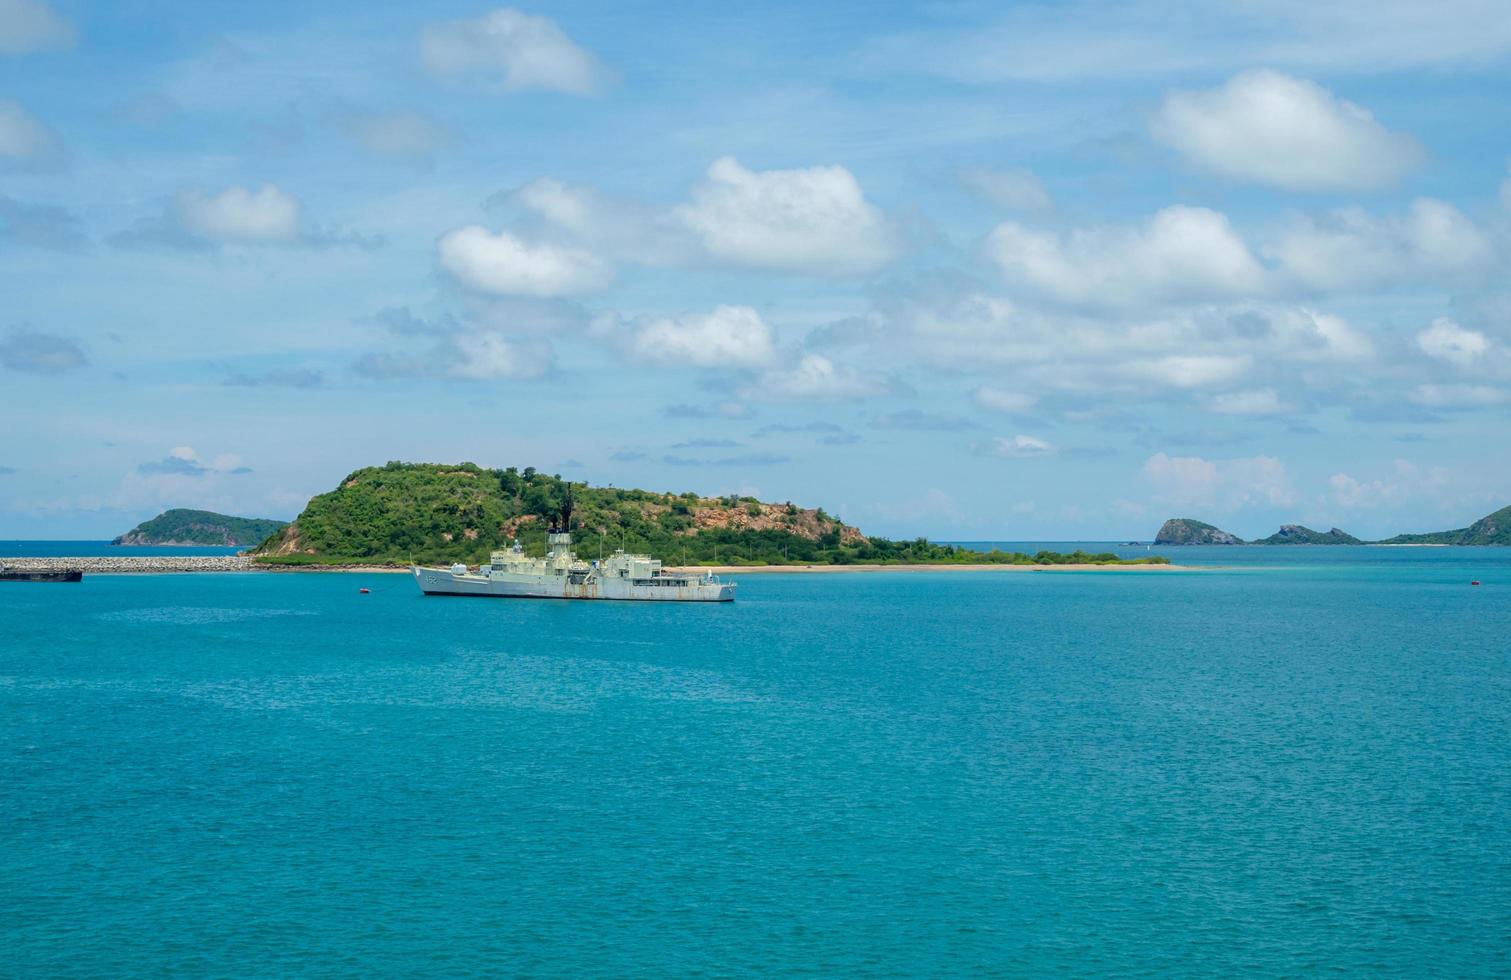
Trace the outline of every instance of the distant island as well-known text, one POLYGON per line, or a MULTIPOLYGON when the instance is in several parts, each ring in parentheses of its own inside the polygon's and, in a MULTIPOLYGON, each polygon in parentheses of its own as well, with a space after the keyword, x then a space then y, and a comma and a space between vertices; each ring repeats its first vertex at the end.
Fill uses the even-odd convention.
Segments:
POLYGON ((1367 544, 1388 545, 1511 545, 1511 505, 1482 518, 1466 528, 1447 531, 1398 535, 1379 541, 1364 541, 1337 528, 1319 532, 1301 525, 1287 524, 1266 538, 1247 541, 1207 523, 1189 518, 1172 518, 1163 524, 1154 540, 1157 545, 1357 545, 1367 544))
POLYGON ((235 547, 256 545, 286 527, 288 522, 271 519, 245 518, 192 509, 170 509, 112 540, 112 545, 180 547, 196 546, 205 547, 235 547))
POLYGON ((790 502, 764 502, 749 496, 704 497, 692 492, 677 493, 589 486, 527 468, 488 469, 471 463, 447 464, 392 462, 350 473, 334 490, 312 498, 293 523, 271 533, 252 554, 265 565, 431 564, 478 563, 516 538, 529 554, 543 555, 549 523, 560 513, 569 487, 573 500, 575 548, 586 559, 620 548, 649 554, 670 565, 846 565, 913 564, 1119 565, 1168 564, 1165 558, 1120 559, 1111 553, 984 552, 917 539, 899 542, 865 534, 819 508, 804 508, 790 502))

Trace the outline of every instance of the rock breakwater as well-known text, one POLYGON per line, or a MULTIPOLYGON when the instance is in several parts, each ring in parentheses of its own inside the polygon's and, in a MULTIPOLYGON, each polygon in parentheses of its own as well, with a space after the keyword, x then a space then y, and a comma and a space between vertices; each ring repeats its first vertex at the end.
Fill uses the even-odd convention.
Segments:
POLYGON ((260 570, 249 557, 237 555, 220 556, 74 557, 30 557, 0 558, 0 566, 27 571, 47 571, 76 570, 98 574, 144 573, 225 572, 242 572, 260 570))

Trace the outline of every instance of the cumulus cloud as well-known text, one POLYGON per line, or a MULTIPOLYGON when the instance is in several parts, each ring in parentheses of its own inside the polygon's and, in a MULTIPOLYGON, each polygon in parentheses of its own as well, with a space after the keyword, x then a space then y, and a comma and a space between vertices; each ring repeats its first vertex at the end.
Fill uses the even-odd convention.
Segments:
POLYGON ((1226 177, 1300 191, 1332 191, 1374 188, 1392 184, 1419 164, 1424 153, 1412 136, 1388 131, 1364 108, 1336 97, 1314 82, 1267 70, 1241 72, 1213 91, 1179 91, 1168 94, 1151 120, 1152 134, 1196 164, 1226 177))
POLYGON ((534 379, 547 374, 555 367, 555 351, 548 341, 514 338, 489 330, 460 331, 439 337, 431 347, 418 353, 373 352, 361 357, 353 366, 358 374, 378 380, 421 378, 469 380, 473 381, 534 379))
POLYGON ((1432 357, 1465 368, 1473 366, 1485 353, 1489 347, 1488 339, 1481 333, 1464 328, 1449 318, 1439 317, 1427 328, 1417 335, 1417 344, 1422 351, 1432 357))
POLYGON ((972 169, 961 174, 961 181, 967 188, 1007 210, 1023 212, 1035 212, 1046 211, 1052 208, 1052 201, 1041 180, 1029 170, 1021 169, 1004 171, 981 169, 972 169))
POLYGON ((1290 286, 1313 291, 1333 291, 1399 284, 1408 281, 1464 278, 1486 268, 1494 253, 1488 240, 1475 224, 1451 204, 1424 197, 1413 201, 1404 214, 1378 218, 1357 207, 1297 218, 1264 250, 1278 267, 1278 274, 1290 286))
POLYGON ((69 161, 69 152, 61 136, 49 126, 29 114, 16 101, 0 99, 0 171, 51 172, 66 168, 69 161))
POLYGON ((81 233, 79 217, 64 208, 52 205, 27 204, 0 194, 0 241, 59 251, 78 251, 87 246, 89 240, 81 233))
POLYGON ((676 208, 675 215, 713 257, 739 266, 820 275, 840 275, 871 271, 888 262, 897 251, 896 234, 880 210, 866 201, 857 179, 843 166, 820 166, 804 169, 751 171, 727 156, 712 163, 703 182, 693 188, 689 202, 676 208))
POLYGON ((593 54, 575 43, 549 18, 530 15, 512 8, 501 8, 475 18, 428 25, 421 32, 420 51, 423 64, 433 74, 481 80, 509 91, 533 89, 580 95, 593 94, 604 82, 608 74, 593 54))
POLYGON ((138 472, 145 475, 159 475, 205 477, 217 474, 242 475, 253 471, 243 465, 239 457, 234 454, 220 454, 209 460, 202 460, 197 452, 191 446, 179 446, 172 449, 164 459, 143 463, 138 468, 138 472))
POLYGON ((14 371, 42 374, 59 374, 88 365, 88 358, 80 345, 73 339, 20 326, 12 328, 0 343, 0 365, 14 371))
POLYGON ((547 243, 531 244, 507 231, 491 232, 479 225, 470 225, 447 233, 437 242, 438 259, 442 268, 464 285, 484 293, 541 297, 553 297, 597 290, 607 285, 613 274, 612 268, 586 249, 547 243))
POLYGON ((0 0, 0 55, 18 55, 38 51, 71 47, 75 39, 74 27, 48 4, 37 0, 0 0))
POLYGON ((1074 230, 1066 236, 1031 229, 1015 222, 1002 223, 986 238, 985 252, 1009 280, 1064 302, 1097 306, 1131 305, 1165 301, 1194 301, 1256 295, 1265 291, 1265 270, 1222 214, 1203 208, 1176 205, 1157 212, 1141 229, 1099 227, 1074 230))
POLYGON ((1037 404, 1039 397, 1025 392, 1008 390, 991 386, 980 386, 973 392, 973 400, 978 407, 991 411, 1012 414, 1027 412, 1037 404))
POLYGON ((1432 408, 1455 409, 1468 409, 1494 406, 1511 403, 1511 392, 1488 385, 1458 384, 1421 384, 1412 389, 1409 396, 1413 403, 1432 408))
POLYGON ((1007 458, 1030 458, 1048 456, 1056 453, 1056 447, 1051 443, 1040 438, 1023 434, 1019 434, 1011 437, 998 437, 985 447, 989 454, 1007 458))
POLYGON ((1390 474, 1370 479, 1360 479, 1342 472, 1333 475, 1328 479, 1329 492, 1336 503, 1347 508, 1371 508, 1397 505, 1412 498, 1426 496, 1440 501, 1451 482, 1448 472, 1440 467, 1423 468, 1404 459, 1395 459, 1390 474))
POLYGON ((1172 457, 1162 452, 1149 457, 1140 472, 1162 502, 1179 506, 1203 507, 1229 511, 1255 506, 1285 506, 1294 502, 1295 495, 1284 464, 1275 457, 1263 456, 1215 461, 1197 457, 1172 457))
POLYGON ((772 331, 755 310, 749 307, 725 305, 710 312, 647 320, 634 325, 622 341, 631 356, 648 363, 708 367, 761 367, 771 362, 774 352, 772 331))
POLYGON ((194 189, 180 192, 175 199, 175 210, 180 224, 189 234, 213 242, 235 244, 289 243, 300 238, 304 210, 297 199, 273 185, 266 184, 256 190, 235 186, 213 194, 194 189))
POLYGON ((762 374, 756 383, 745 389, 745 397, 754 399, 836 401, 862 399, 887 393, 893 387, 885 380, 873 375, 864 374, 851 367, 837 364, 825 356, 807 353, 792 367, 772 370, 762 374))
POLYGON ((382 241, 339 230, 323 229, 310 221, 299 198, 270 183, 256 188, 234 185, 212 193, 201 188, 185 188, 166 201, 159 216, 143 218, 129 228, 110 237, 112 243, 121 247, 162 247, 192 249, 251 247, 318 247, 344 245, 375 247, 382 241))
POLYGON ((1273 388, 1261 388, 1215 395, 1209 402, 1210 411, 1220 414, 1261 417, 1285 414, 1294 410, 1292 406, 1284 402, 1273 388))
POLYGON ((1132 361, 1127 364, 1124 370, 1130 376, 1178 388, 1193 388, 1228 382, 1242 376, 1249 368, 1251 361, 1247 356, 1219 355, 1171 355, 1162 358, 1132 361))

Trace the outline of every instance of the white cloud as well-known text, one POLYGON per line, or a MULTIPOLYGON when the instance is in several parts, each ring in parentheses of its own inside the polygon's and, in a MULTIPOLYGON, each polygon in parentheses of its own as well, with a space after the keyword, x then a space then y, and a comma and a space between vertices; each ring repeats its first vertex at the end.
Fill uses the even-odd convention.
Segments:
POLYGON ((183 230, 196 237, 213 242, 231 244, 287 243, 297 241, 302 235, 303 208, 297 199, 273 185, 267 183, 255 191, 239 186, 230 187, 214 195, 195 190, 182 191, 175 197, 175 213, 183 230))
POLYGON ((772 331, 753 308, 742 306, 721 306, 709 313, 651 320, 636 327, 628 340, 629 351, 638 359, 659 364, 688 364, 704 367, 760 367, 770 362, 773 355, 772 331))
POLYGON ((450 371, 453 376, 466 379, 479 380, 539 377, 551 369, 553 358, 550 345, 511 340, 495 332, 460 333, 451 339, 458 356, 450 371))
POLYGON ((1367 335, 1354 327, 1341 317, 1305 307, 1284 307, 1266 310, 1258 317, 1263 320, 1265 335, 1274 353, 1287 359, 1305 362, 1317 361, 1322 362, 1361 361, 1374 356, 1374 346, 1367 335))
POLYGON ((439 75, 479 78, 498 84, 508 91, 535 89, 582 95, 592 94, 601 86, 607 74, 594 55, 576 44, 549 18, 530 15, 511 8, 501 8, 476 18, 429 25, 422 30, 420 41, 421 59, 428 70, 439 75))
POLYGON ((1409 397, 1412 402, 1428 407, 1441 408, 1474 408, 1494 406, 1511 402, 1511 392, 1486 385, 1454 384, 1421 384, 1412 389, 1409 397))
POLYGON ((513 190, 495 195, 488 201, 489 205, 508 204, 522 208, 529 216, 545 225, 549 233, 572 240, 595 253, 619 262, 648 266, 664 266, 682 263, 699 253, 690 234, 678 219, 667 210, 654 208, 637 201, 607 195, 591 187, 572 184, 550 177, 541 177, 513 190))
POLYGON ((1215 461, 1197 457, 1172 457, 1162 452, 1148 458, 1141 470, 1143 478, 1153 486, 1156 495, 1162 502, 1179 506, 1203 507, 1228 511, 1257 506, 1287 506, 1296 500, 1283 462, 1274 457, 1262 456, 1215 461))
POLYGON ((713 257, 738 265, 819 275, 836 275, 872 271, 889 261, 896 251, 895 233, 879 209, 867 202, 855 177, 842 166, 821 166, 804 169, 756 171, 746 169, 729 156, 712 163, 704 181, 692 189, 690 202, 678 207, 674 213, 713 257))
POLYGON ((573 186, 553 178, 537 178, 512 193, 511 198, 526 208, 540 215, 551 224, 580 235, 590 233, 595 227, 599 206, 592 191, 573 186))
POLYGON ((407 109, 384 112, 351 111, 340 118, 340 122, 347 135, 360 146, 376 155, 418 165, 430 165, 437 151, 451 139, 450 131, 425 112, 407 109))
POLYGON ((1390 185, 1419 164, 1423 151, 1412 137, 1386 130, 1364 108, 1337 98, 1316 83, 1264 69, 1240 73, 1218 88, 1206 91, 1179 91, 1168 94, 1151 121, 1153 135, 1200 166, 1227 177, 1257 182, 1290 190, 1329 191, 1373 188, 1390 185))
POLYGON ((1025 412, 1033 408, 1038 402, 1037 396, 1023 392, 1007 390, 991 386, 982 386, 977 388, 973 394, 973 399, 977 406, 987 410, 1009 414, 1015 414, 1025 412))
POLYGON ((1449 318, 1439 317, 1427 328, 1417 335, 1417 343, 1421 350, 1430 356, 1463 367, 1470 367, 1483 356, 1489 347, 1489 343, 1484 335, 1478 332, 1465 329, 1449 318))
POLYGON ((1033 230, 1011 221, 1001 224, 987 237, 985 251, 1008 279, 1063 301, 1101 306, 1127 305, 1155 301, 1185 301, 1254 295, 1265 290, 1265 271, 1222 214, 1203 208, 1175 205, 1157 212, 1142 229, 1096 227, 1076 230, 1065 236, 1033 230))
POLYGON ((1126 365, 1125 372, 1132 376, 1179 388, 1194 388, 1231 381, 1243 375, 1249 368, 1251 361, 1247 356, 1218 355, 1172 355, 1157 359, 1133 361, 1126 365))
POLYGON ((0 0, 0 55, 17 55, 36 51, 72 47, 76 33, 72 25, 47 4, 36 0, 0 0))
POLYGON ((1485 268, 1494 254, 1489 242, 1475 224, 1450 204, 1430 198, 1415 199, 1404 215, 1378 218, 1356 207, 1295 219, 1265 251, 1279 265, 1278 274, 1290 286, 1311 290, 1330 291, 1399 284, 1404 281, 1463 277, 1485 268))
POLYGON ((1396 459, 1390 476, 1366 480, 1361 480, 1342 472, 1332 475, 1328 481, 1329 489, 1334 502, 1349 508, 1368 508, 1397 505, 1414 497, 1427 496, 1440 501, 1451 482, 1447 471, 1440 467, 1422 468, 1404 459, 1396 459))
POLYGON ((967 171, 960 176, 965 186, 1005 209, 1023 212, 1037 212, 1052 209, 1053 203, 1041 180, 1029 170, 1023 169, 1003 171, 977 169, 967 171))
POLYGON ((42 172, 60 170, 67 166, 69 154, 63 140, 52 128, 29 114, 17 102, 0 99, 0 170, 35 171, 42 172))
POLYGON ((748 399, 836 401, 858 399, 885 394, 891 387, 885 380, 862 374, 849 366, 838 365, 823 355, 807 354, 792 368, 768 371, 741 394, 748 399))
POLYGON ((1245 416, 1268 416, 1289 413, 1294 408, 1282 401, 1273 388, 1262 388, 1216 395, 1210 400, 1209 409, 1215 413, 1245 416))
POLYGON ((1027 458, 1051 455, 1056 452, 1056 447, 1049 442, 1033 436, 1020 434, 1010 437, 995 437, 987 448, 990 454, 1008 458, 1027 458))
POLYGON ((354 366, 358 374, 378 380, 417 378, 452 378, 464 380, 527 379, 543 376, 554 368, 555 350, 547 340, 511 338, 495 330, 457 329, 438 336, 428 349, 414 353, 374 352, 359 358, 354 366))
POLYGON ((608 284, 614 272, 611 268, 586 249, 549 244, 530 244, 506 231, 492 233, 481 226, 471 225, 449 232, 440 239, 437 246, 440 265, 461 283, 482 292, 504 295, 551 297, 596 290, 608 284))

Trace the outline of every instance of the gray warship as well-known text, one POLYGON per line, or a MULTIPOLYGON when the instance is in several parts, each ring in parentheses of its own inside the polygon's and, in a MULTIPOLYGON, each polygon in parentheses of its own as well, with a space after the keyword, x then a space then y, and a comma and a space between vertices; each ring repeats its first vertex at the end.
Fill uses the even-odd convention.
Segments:
POLYGON ((410 566, 416 583, 424 595, 533 598, 703 602, 733 602, 736 583, 723 581, 710 573, 693 574, 666 570, 658 559, 617 549, 610 557, 589 562, 581 559, 571 549, 571 495, 562 508, 561 524, 548 530, 548 554, 543 558, 528 557, 516 540, 509 549, 492 552, 489 563, 473 569, 461 563, 445 568, 410 566))

